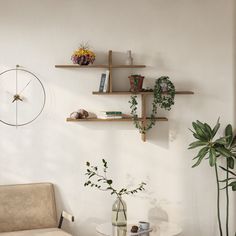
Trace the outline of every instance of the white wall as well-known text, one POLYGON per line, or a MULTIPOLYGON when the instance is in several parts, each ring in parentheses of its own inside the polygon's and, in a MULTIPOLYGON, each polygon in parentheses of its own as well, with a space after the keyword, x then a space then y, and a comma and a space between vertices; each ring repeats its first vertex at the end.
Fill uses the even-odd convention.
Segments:
MULTIPOLYGON (((147 181, 147 193, 126 198, 129 218, 154 220, 164 213, 170 221, 180 224, 183 229, 182 236, 217 236, 215 204, 215 185, 213 171, 205 163, 200 168, 190 169, 195 151, 187 151, 188 144, 193 140, 188 130, 193 120, 199 119, 214 124, 217 118, 221 117, 222 127, 234 121, 234 63, 233 52, 235 48, 234 27, 234 0, 128 0, 77 0, 43 0, 39 1, 25 0, 0 0, 0 67, 1 71, 19 64, 36 73, 46 86, 48 96, 46 109, 41 117, 31 125, 17 129, 0 124, 1 137, 0 142, 1 151, 0 160, 0 184, 48 181, 55 183, 59 208, 63 207, 75 214, 76 222, 71 228, 74 235, 94 235, 95 224, 110 220, 111 206, 114 199, 108 193, 100 192, 83 187, 86 160, 98 164, 102 158, 108 159, 110 173, 119 186, 147 181), (93 96, 90 92, 97 90, 102 70, 88 70, 54 69, 55 64, 70 63, 70 57, 81 41, 88 41, 97 53, 97 62, 105 62, 108 49, 113 49, 118 61, 130 48, 134 53, 134 62, 149 65, 139 72, 146 76, 146 85, 152 85, 155 79, 162 75, 169 75, 178 90, 194 90, 195 96, 178 96, 174 107, 170 113, 159 111, 169 117, 169 123, 159 123, 148 135, 146 144, 142 142, 138 133, 132 124, 106 123, 78 124, 66 123, 65 119, 69 113, 81 107, 95 113, 101 110, 116 109, 129 113, 128 97, 119 97, 93 96)), ((128 84, 126 77, 130 72, 117 71, 114 75, 117 79, 115 88, 126 88, 128 84)))

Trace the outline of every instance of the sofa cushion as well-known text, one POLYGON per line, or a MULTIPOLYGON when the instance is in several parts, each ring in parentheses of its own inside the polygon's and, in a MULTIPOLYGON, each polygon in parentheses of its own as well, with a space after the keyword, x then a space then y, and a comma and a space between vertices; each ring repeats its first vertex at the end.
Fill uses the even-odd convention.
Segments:
POLYGON ((48 228, 53 228, 57 227, 57 223, 56 210, 53 185, 49 183, 41 183, 37 184, 6 185, 0 186, 0 232, 9 232, 13 231, 26 230, 48 228))
POLYGON ((50 228, 46 229, 38 229, 32 230, 20 231, 10 232, 0 233, 0 236, 71 236, 73 235, 69 234, 62 230, 57 228, 50 228))

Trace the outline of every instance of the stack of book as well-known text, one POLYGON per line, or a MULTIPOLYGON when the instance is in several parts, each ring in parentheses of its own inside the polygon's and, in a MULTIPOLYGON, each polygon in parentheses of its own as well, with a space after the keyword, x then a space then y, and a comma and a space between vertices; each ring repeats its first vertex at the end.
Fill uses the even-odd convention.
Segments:
POLYGON ((122 112, 120 111, 103 111, 99 112, 99 113, 97 117, 101 119, 122 119, 123 117, 122 112))

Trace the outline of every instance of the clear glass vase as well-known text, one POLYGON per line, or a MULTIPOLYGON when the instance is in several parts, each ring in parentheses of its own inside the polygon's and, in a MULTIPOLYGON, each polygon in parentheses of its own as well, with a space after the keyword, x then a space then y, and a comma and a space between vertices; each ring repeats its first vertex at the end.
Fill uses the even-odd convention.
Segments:
POLYGON ((126 227, 127 225, 127 206, 125 202, 121 197, 117 197, 117 198, 112 207, 112 225, 115 226, 119 226, 126 227))
POLYGON ((127 207, 125 201, 119 196, 114 203, 112 207, 112 225, 113 227, 112 236, 126 236, 127 226, 127 207))

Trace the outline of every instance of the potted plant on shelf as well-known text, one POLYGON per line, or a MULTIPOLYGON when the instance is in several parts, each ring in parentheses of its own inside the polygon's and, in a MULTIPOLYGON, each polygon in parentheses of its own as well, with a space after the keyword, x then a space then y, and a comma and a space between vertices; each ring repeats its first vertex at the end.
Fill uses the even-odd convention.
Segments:
POLYGON ((224 136, 219 138, 215 138, 220 127, 219 118, 216 124, 212 129, 207 123, 203 123, 199 121, 192 122, 193 130, 190 130, 196 140, 189 145, 189 149, 200 148, 200 149, 196 157, 192 158, 197 162, 191 167, 197 167, 202 162, 204 158, 209 161, 209 165, 215 169, 216 180, 217 196, 217 213, 218 221, 220 236, 224 235, 229 236, 229 187, 232 187, 232 191, 236 191, 236 182, 234 178, 236 175, 233 171, 236 154, 236 135, 233 134, 233 130, 230 124, 225 128, 225 132, 224 136), (226 213, 225 224, 226 234, 223 233, 222 227, 220 205, 220 190, 222 190, 225 189, 226 199, 226 203, 225 205, 226 209, 226 213), (223 180, 219 180, 219 170, 226 172, 226 178, 223 180), (224 159, 225 167, 218 165, 220 159, 224 159), (223 183, 227 183, 222 189, 220 185, 223 183), (229 177, 229 175, 233 175, 234 177, 229 177))
POLYGON ((174 105, 175 91, 175 87, 173 83, 170 80, 168 76, 163 76, 157 79, 156 78, 154 89, 149 89, 146 91, 150 91, 153 92, 152 111, 149 119, 146 125, 144 125, 142 121, 139 120, 137 112, 137 107, 138 103, 136 95, 132 95, 130 100, 129 100, 131 111, 131 113, 135 127, 138 129, 140 133, 144 134, 155 125, 156 121, 156 117, 157 111, 158 106, 165 109, 166 110, 171 110, 172 105, 174 105))
POLYGON ((116 189, 113 185, 113 180, 107 177, 107 171, 108 167, 107 162, 106 160, 102 159, 103 170, 101 171, 104 173, 100 173, 98 167, 96 166, 91 165, 90 162, 86 162, 87 169, 85 175, 89 176, 88 177, 88 179, 84 184, 84 186, 88 186, 97 188, 98 190, 105 191, 110 191, 111 195, 115 194, 116 198, 116 199, 112 207, 112 225, 115 226, 122 227, 126 227, 127 223, 127 207, 125 202, 122 198, 122 196, 126 195, 135 194, 146 189, 143 187, 147 184, 143 182, 141 183, 140 183, 138 187, 130 190, 126 188, 121 188, 120 190, 116 189))
POLYGON ((144 78, 145 77, 138 74, 134 74, 132 75, 131 75, 128 77, 130 81, 130 91, 133 92, 138 92, 142 91, 143 82, 144 78))
POLYGON ((74 52, 71 57, 71 59, 74 64, 85 65, 93 64, 94 61, 96 56, 94 52, 90 50, 88 44, 81 44, 78 50, 74 51, 74 52))

